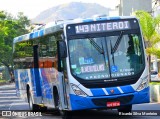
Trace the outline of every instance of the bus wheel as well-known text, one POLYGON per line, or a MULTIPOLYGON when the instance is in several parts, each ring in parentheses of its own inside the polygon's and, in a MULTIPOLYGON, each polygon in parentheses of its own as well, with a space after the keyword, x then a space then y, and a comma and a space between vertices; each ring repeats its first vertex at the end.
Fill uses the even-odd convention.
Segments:
POLYGON ((125 106, 118 108, 118 112, 128 113, 132 111, 132 105, 128 105, 126 106, 125 106))
POLYGON ((60 112, 60 113, 62 117, 62 119, 72 119, 72 115, 70 111, 63 110, 63 111, 60 112))
POLYGON ((59 92, 56 92, 54 98, 55 102, 55 106, 56 110, 58 110, 59 113, 62 118, 63 119, 72 119, 71 116, 72 118, 71 113, 70 111, 62 110, 61 108, 60 99, 58 93, 59 92))
POLYGON ((28 100, 30 111, 38 111, 39 107, 38 105, 34 104, 33 105, 33 101, 30 93, 28 93, 28 100))
POLYGON ((44 112, 44 113, 48 111, 47 107, 46 106, 42 106, 36 105, 39 107, 36 107, 40 110, 37 111, 43 112, 44 112))

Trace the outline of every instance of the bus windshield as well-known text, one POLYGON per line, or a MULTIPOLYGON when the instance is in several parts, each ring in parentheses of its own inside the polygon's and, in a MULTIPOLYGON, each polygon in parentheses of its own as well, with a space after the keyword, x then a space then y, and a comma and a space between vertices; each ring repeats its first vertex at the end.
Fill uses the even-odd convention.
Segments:
POLYGON ((113 78, 115 79, 120 77, 133 76, 141 72, 144 68, 144 54, 143 52, 141 35, 136 33, 124 33, 120 32, 119 34, 112 36, 114 35, 108 36, 90 37, 76 38, 69 40, 69 50, 70 62, 71 72, 74 77, 77 77, 84 80, 90 80, 109 79, 113 78))

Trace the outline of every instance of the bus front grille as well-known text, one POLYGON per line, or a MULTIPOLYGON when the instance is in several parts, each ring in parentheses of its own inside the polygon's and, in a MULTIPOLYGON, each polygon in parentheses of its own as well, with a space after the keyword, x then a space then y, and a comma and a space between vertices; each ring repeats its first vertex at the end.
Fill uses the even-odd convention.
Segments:
POLYGON ((133 99, 134 95, 130 95, 128 96, 123 96, 115 98, 110 99, 106 98, 104 98, 92 99, 92 102, 97 106, 106 106, 106 103, 109 102, 120 101, 120 103, 121 105, 129 103, 129 102, 133 99))

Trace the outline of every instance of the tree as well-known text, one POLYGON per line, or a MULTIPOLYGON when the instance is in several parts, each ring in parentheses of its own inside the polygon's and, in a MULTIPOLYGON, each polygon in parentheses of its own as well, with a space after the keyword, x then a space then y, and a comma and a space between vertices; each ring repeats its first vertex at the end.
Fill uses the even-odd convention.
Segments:
POLYGON ((154 55, 160 58, 160 47, 158 47, 158 43, 160 42, 160 35, 157 30, 158 27, 159 29, 160 19, 160 15, 156 17, 154 17, 150 14, 147 12, 143 11, 139 10, 141 11, 137 11, 134 13, 139 19, 143 34, 145 42, 146 42, 147 46, 146 51, 149 57, 149 64, 150 66, 151 58, 150 59, 151 55, 154 55))
POLYGON ((146 50, 149 55, 151 55, 152 54, 157 56, 160 57, 160 54, 156 52, 160 52, 160 48, 155 47, 158 45, 156 44, 160 42, 160 35, 157 30, 158 26, 159 28, 160 20, 160 15, 156 17, 152 17, 152 15, 147 12, 143 11, 136 11, 135 13, 138 18, 140 19, 140 23, 142 30, 144 38, 147 43, 147 48, 146 50))
POLYGON ((6 66, 7 67, 10 74, 11 76, 13 73, 13 69, 9 66, 12 66, 13 63, 11 62, 13 61, 12 56, 12 48, 13 38, 14 38, 20 35, 28 33, 27 27, 30 26, 30 20, 20 12, 19 14, 18 12, 17 18, 14 18, 9 14, 3 11, 0 11, 0 55, 1 53, 0 63, 6 66))

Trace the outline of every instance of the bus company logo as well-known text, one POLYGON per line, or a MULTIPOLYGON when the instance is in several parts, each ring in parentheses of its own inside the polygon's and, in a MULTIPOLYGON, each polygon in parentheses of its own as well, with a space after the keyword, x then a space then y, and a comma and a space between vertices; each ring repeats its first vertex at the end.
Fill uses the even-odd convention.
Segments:
POLYGON ((114 91, 112 88, 110 91, 113 95, 114 91))
POLYGON ((2 116, 12 116, 11 113, 11 111, 2 111, 2 116))

